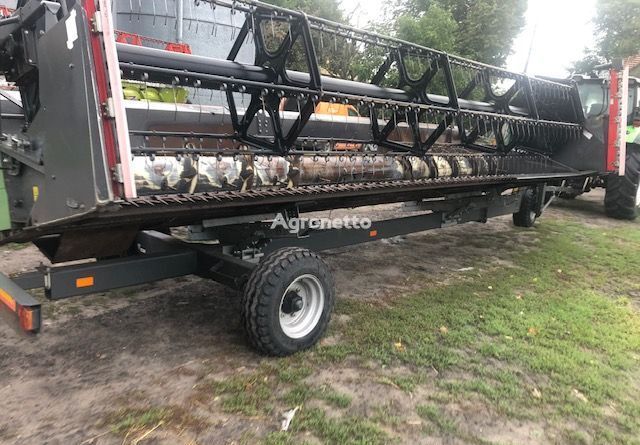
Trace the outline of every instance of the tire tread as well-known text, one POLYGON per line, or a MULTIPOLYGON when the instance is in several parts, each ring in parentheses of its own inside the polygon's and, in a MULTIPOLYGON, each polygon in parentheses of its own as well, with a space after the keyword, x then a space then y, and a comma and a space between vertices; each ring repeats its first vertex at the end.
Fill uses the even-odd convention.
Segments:
POLYGON ((516 227, 531 228, 534 224, 536 220, 536 217, 531 218, 531 212, 535 209, 536 203, 536 195, 532 189, 527 189, 524 194, 521 205, 520 210, 516 213, 513 214, 513 223, 516 227))
POLYGON ((605 201, 605 211, 608 216, 615 219, 632 220, 637 219, 639 212, 636 203, 636 195, 638 187, 640 183, 640 147, 635 145, 628 145, 625 176, 623 177, 614 175, 607 178, 605 201))
MULTIPOLYGON (((266 258, 254 269, 245 286, 242 305, 242 323, 250 345, 260 353, 271 356, 283 356, 290 355, 292 351, 279 345, 274 336, 269 322, 270 310, 270 302, 275 298, 280 298, 273 294, 277 291, 277 285, 288 268, 294 267, 296 263, 306 258, 310 258, 319 263, 325 265, 319 255, 306 249, 295 247, 281 249, 273 253, 266 258)), ((323 325, 316 328, 316 333, 311 340, 308 345, 303 345, 298 349, 304 349, 314 344, 325 331, 330 317, 320 320, 323 325)), ((330 290, 326 296, 327 311, 329 315, 333 309, 334 300, 333 295, 333 280, 330 273, 322 278, 329 280, 330 290)))

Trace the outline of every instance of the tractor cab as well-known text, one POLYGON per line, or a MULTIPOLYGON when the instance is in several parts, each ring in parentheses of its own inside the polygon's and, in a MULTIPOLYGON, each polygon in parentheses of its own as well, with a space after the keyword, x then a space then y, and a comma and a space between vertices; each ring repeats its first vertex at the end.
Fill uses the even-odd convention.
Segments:
MULTIPOLYGON (((599 181, 606 189, 605 200, 606 214, 612 217, 623 219, 635 219, 640 213, 640 187, 638 183, 640 175, 640 132, 637 127, 640 110, 640 79, 627 76, 630 68, 612 64, 602 68, 601 75, 577 75, 572 78, 578 89, 585 119, 585 133, 593 136, 588 138, 606 144, 606 172, 602 172, 599 181)), ((585 190, 578 189, 577 195, 585 190)))
MULTIPOLYGON (((584 114, 588 122, 606 119, 609 115, 610 93, 610 79, 608 77, 601 77, 581 75, 577 75, 572 78, 577 84, 584 114)), ((629 80, 627 116, 627 123, 631 124, 634 116, 640 109, 640 79, 632 77, 629 80)))

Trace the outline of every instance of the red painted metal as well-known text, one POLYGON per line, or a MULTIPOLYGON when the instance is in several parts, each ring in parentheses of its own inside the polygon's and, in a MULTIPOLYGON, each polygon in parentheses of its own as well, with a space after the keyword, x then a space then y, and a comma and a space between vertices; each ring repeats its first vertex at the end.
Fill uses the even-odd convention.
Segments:
POLYGON ((14 11, 14 9, 9 8, 5 6, 0 6, 0 16, 5 17, 9 17, 14 11))
POLYGON ((118 31, 116 33, 117 36, 116 41, 119 43, 125 43, 138 46, 142 46, 142 37, 136 34, 127 33, 118 31))
POLYGON ((609 98, 609 118, 607 143, 606 160, 607 172, 616 172, 618 169, 617 160, 618 162, 618 137, 620 133, 620 127, 621 123, 618 120, 620 105, 619 91, 620 83, 620 73, 614 69, 610 69, 610 75, 609 98))
POLYGON ((173 52, 181 53, 186 54, 192 54, 191 48, 188 44, 180 43, 168 43, 165 48, 165 50, 173 52))
MULTIPOLYGON (((98 93, 98 99, 101 106, 105 106, 109 97, 109 87, 106 63, 103 52, 103 42, 100 34, 96 33, 89 29, 89 33, 94 65, 94 72, 98 93)), ((108 167, 111 172, 115 172, 116 166, 118 161, 115 131, 112 120, 104 113, 100 113, 103 127, 104 145, 104 149, 108 167)), ((83 7, 87 17, 90 21, 97 11, 96 0, 84 0, 83 7)), ((112 181, 112 190, 114 197, 122 198, 123 194, 122 185, 114 179, 112 181)))
POLYGON ((147 43, 162 47, 164 50, 174 52, 186 54, 193 54, 190 45, 183 43, 170 42, 155 38, 121 31, 115 31, 116 36, 116 41, 119 43, 125 43, 137 46, 143 46, 147 43))

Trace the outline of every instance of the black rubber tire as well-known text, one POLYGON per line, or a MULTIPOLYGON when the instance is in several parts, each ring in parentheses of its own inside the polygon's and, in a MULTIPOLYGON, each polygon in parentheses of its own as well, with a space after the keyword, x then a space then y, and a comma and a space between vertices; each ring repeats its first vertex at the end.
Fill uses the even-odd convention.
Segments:
POLYGON ((636 198, 640 181, 640 147, 636 144, 627 144, 627 150, 625 176, 612 175, 608 177, 606 181, 605 210, 607 216, 617 219, 634 220, 640 215, 640 209, 636 204, 636 198))
POLYGON ((306 249, 293 247, 281 249, 269 255, 254 269, 245 286, 242 308, 242 321, 248 339, 253 348, 263 354, 271 356, 287 356, 314 346, 325 333, 329 323, 335 300, 335 286, 332 274, 324 261, 315 253, 306 249), (287 336, 282 330, 279 318, 282 296, 291 283, 298 277, 307 274, 312 274, 320 281, 325 297, 321 316, 313 330, 303 338, 297 339, 287 336))
POLYGON ((518 227, 529 228, 533 227, 537 219, 536 208, 537 203, 536 200, 536 194, 533 188, 529 188, 524 193, 519 212, 513 214, 513 224, 518 227))

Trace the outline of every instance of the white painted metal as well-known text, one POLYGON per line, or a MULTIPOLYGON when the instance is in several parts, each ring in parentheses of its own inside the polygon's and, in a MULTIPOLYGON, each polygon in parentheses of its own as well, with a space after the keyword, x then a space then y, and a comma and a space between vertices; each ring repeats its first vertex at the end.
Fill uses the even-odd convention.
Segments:
POLYGON ((137 196, 134 178, 131 164, 132 160, 128 124, 122 91, 123 91, 118 57, 116 47, 116 41, 112 15, 111 13, 112 9, 111 0, 99 0, 100 9, 99 14, 101 15, 103 30, 103 36, 108 75, 112 96, 116 135, 116 139, 118 148, 121 177, 124 189, 124 194, 126 198, 133 198, 137 196))
POLYGON ((626 168, 626 142, 627 118, 629 106, 628 102, 629 98, 629 69, 627 65, 621 72, 620 100, 619 123, 619 162, 619 176, 625 176, 626 168))

